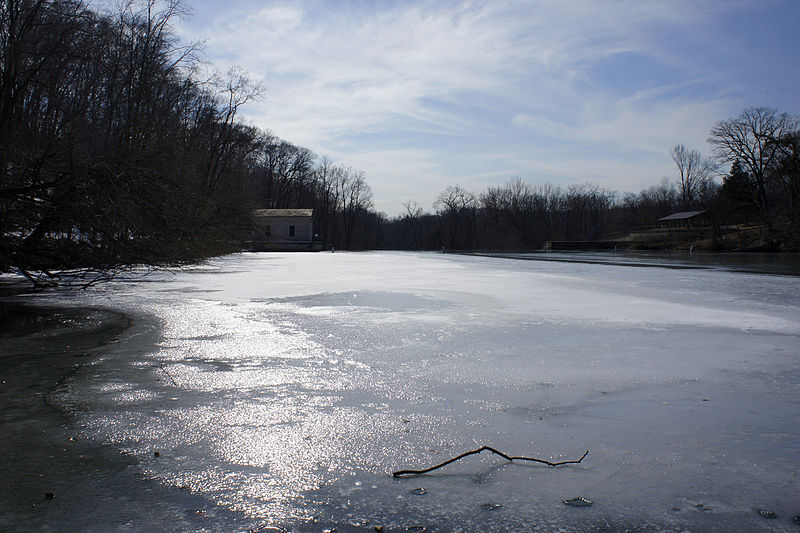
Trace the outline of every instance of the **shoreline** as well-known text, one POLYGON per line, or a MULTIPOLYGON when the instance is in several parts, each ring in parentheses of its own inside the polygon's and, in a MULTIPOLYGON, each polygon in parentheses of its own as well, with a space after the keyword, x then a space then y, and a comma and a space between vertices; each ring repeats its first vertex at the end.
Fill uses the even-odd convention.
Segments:
POLYGON ((144 317, 129 317, 121 313, 104 309, 54 306, 11 302, 7 298, 0 300, 0 418, 0 455, 3 459, 0 469, 0 509, 0 531, 62 531, 65 526, 74 531, 120 530, 157 531, 165 529, 189 531, 201 529, 225 531, 242 529, 239 514, 222 509, 201 496, 142 477, 137 471, 138 459, 125 454, 111 444, 99 442, 83 433, 69 412, 52 403, 51 394, 75 372, 97 358, 104 347, 126 337, 138 329, 153 329, 144 317))
POLYGON ((529 252, 462 252, 461 255, 535 261, 543 261, 561 263, 593 264, 639 268, 663 268, 677 270, 720 270, 739 273, 774 275, 794 277, 800 276, 800 254, 793 252, 757 253, 698 251, 693 253, 685 250, 658 251, 648 250, 558 250, 547 252, 543 251, 529 252), (778 263, 771 260, 777 257, 794 260, 793 266, 786 262, 778 263))

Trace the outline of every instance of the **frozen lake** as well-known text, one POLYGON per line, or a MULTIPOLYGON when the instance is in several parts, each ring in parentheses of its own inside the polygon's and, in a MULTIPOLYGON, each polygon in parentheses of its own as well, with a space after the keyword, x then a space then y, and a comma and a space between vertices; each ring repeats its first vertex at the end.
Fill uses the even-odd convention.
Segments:
MULTIPOLYGON (((337 531, 423 531, 621 531, 800 531, 792 519, 800 513, 800 278, 720 269, 683 269, 626 265, 429 254, 427 253, 244 254, 222 258, 185 271, 118 280, 81 293, 30 296, 38 302, 108 308, 132 316, 132 327, 56 388, 50 401, 67 412, 82 438, 109 443, 134 459, 127 469, 146 480, 201 498, 209 504, 165 524, 165 529, 337 531), (508 453, 560 461, 590 453, 582 463, 560 467, 508 462, 486 451, 420 477, 392 478, 392 470, 431 466, 484 444, 508 453), (568 507, 562 501, 579 496, 595 502, 589 507, 568 507), (763 518, 758 510, 771 510, 778 518, 763 518)), ((134 519, 122 529, 138 529, 134 519)))

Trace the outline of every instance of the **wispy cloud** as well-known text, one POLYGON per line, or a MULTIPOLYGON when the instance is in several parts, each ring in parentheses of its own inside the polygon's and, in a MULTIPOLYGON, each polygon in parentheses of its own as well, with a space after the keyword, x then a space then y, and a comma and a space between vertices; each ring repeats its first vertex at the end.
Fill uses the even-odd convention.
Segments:
MULTIPOLYGON (((288 2, 237 1, 226 11, 185 24, 180 29, 185 39, 205 39, 207 53, 222 69, 228 64, 240 65, 266 84, 265 98, 244 110, 249 120, 292 141, 364 169, 376 193, 376 203, 395 213, 401 202, 419 196, 420 184, 409 176, 424 174, 425 192, 473 176, 476 183, 503 181, 509 172, 536 180, 537 169, 571 169, 573 182, 591 179, 593 175, 620 175, 625 153, 638 175, 649 164, 651 171, 641 182, 670 172, 668 149, 679 141, 701 148, 710 126, 741 103, 742 92, 735 75, 718 70, 714 63, 726 54, 717 24, 725 15, 753 12, 751 2, 706 1, 651 2, 570 0, 506 1, 288 2), (508 164, 495 165, 494 178, 491 167, 501 155, 508 164), (387 200, 377 199, 382 190, 393 196, 387 200)), ((793 5, 775 1, 776 6, 791 10, 793 5)), ((549 176, 571 179, 560 171, 549 176)))

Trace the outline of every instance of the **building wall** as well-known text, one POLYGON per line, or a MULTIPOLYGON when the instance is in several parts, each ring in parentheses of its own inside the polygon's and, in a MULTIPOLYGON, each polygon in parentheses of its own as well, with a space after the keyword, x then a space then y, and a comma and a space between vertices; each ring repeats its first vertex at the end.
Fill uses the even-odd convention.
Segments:
POLYGON ((270 242, 300 242, 307 243, 313 241, 313 234, 312 221, 311 217, 291 216, 268 216, 264 217, 259 217, 255 220, 256 224, 256 234, 254 240, 270 242), (294 235, 291 234, 291 227, 294 227, 294 235))

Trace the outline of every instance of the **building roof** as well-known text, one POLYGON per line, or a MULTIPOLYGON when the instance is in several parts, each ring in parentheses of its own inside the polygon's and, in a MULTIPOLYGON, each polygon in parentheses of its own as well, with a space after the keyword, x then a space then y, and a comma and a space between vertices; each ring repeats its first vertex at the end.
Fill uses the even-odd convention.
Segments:
POLYGON ((253 209, 253 217, 311 217, 313 213, 313 209, 253 209))
POLYGON ((686 220, 702 214, 707 211, 688 211, 686 212, 682 212, 674 213, 665 217, 658 219, 658 221, 686 220))

